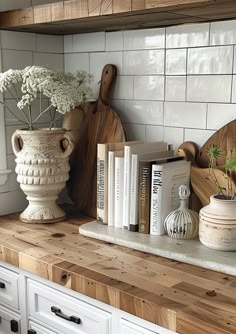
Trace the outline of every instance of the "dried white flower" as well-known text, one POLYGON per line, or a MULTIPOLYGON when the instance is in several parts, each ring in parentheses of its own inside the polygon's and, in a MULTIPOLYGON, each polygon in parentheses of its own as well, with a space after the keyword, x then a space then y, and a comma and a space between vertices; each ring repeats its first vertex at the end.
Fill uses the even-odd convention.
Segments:
POLYGON ((21 97, 15 96, 17 102, 17 106, 23 113, 26 120, 30 128, 32 128, 33 123, 39 119, 44 114, 49 111, 51 106, 54 107, 57 112, 64 114, 69 111, 77 105, 82 103, 90 97, 92 93, 91 89, 89 85, 91 81, 92 77, 84 71, 77 72, 77 74, 57 72, 47 68, 39 66, 28 66, 21 70, 15 70, 11 69, 3 73, 0 73, 0 91, 4 92, 13 87, 16 95, 17 93, 16 85, 20 83, 22 93, 21 97), (39 115, 36 120, 32 120, 31 111, 32 102, 40 96, 41 99, 42 95, 48 98, 51 104, 52 105, 42 110, 40 110, 39 115))

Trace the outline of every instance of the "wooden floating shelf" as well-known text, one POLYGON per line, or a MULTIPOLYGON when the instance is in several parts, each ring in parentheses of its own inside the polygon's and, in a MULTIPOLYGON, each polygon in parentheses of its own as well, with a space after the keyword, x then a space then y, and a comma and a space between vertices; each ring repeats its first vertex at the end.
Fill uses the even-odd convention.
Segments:
POLYGON ((236 18, 236 0, 122 0, 66 0, 59 2, 31 7, 24 9, 13 10, 5 12, 0 12, 0 29, 5 30, 12 30, 39 33, 61 35, 100 31, 113 31, 115 30, 160 27, 186 23, 193 23, 236 18))

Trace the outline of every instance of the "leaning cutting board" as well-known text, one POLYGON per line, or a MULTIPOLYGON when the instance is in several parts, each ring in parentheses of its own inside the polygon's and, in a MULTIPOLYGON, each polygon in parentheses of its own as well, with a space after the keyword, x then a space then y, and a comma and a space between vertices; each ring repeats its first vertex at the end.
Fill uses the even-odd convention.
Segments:
POLYGON ((118 142, 125 141, 125 134, 122 122, 118 115, 112 108, 109 103, 109 95, 111 87, 115 80, 117 71, 114 65, 108 64, 103 68, 101 80, 99 95, 95 102, 89 102, 85 103, 79 107, 83 112, 83 118, 78 119, 77 125, 73 113, 68 113, 66 120, 64 123, 67 129, 80 129, 79 136, 75 138, 76 144, 70 163, 71 164, 70 179, 68 182, 68 192, 74 203, 75 208, 86 215, 96 218, 97 204, 96 200, 97 194, 97 143, 118 142))

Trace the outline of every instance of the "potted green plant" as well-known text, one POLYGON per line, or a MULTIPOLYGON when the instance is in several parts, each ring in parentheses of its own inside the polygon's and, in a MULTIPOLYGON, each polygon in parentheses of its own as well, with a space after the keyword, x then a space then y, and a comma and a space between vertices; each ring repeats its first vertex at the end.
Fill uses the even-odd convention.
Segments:
POLYGON ((22 124, 23 129, 16 130, 12 137, 12 144, 13 150, 16 156, 16 167, 17 179, 29 202, 28 206, 20 216, 21 220, 31 223, 49 223, 59 221, 65 218, 65 212, 56 204, 56 200, 60 191, 64 188, 65 184, 69 177, 69 165, 68 158, 73 149, 73 144, 69 135, 65 129, 55 126, 63 115, 87 99, 91 94, 91 89, 89 85, 91 77, 85 72, 79 72, 75 74, 58 72, 52 70, 41 66, 28 66, 21 70, 15 70, 11 69, 3 73, 0 73, 0 91, 7 94, 16 104, 19 111, 19 114, 12 110, 6 102, 1 102, 4 106, 6 111, 12 114, 19 124, 22 124), (40 128, 38 122, 43 119, 48 121, 48 125, 44 128, 40 128))
POLYGON ((207 247, 219 250, 228 251, 232 251, 236 250, 236 208, 235 185, 233 178, 233 174, 236 167, 236 159, 234 156, 234 149, 229 150, 229 152, 225 153, 216 145, 213 144, 208 150, 209 164, 209 179, 215 184, 216 190, 216 194, 210 197, 210 203, 201 209, 199 215, 200 220, 199 223, 199 239, 207 247), (217 163, 217 159, 223 155, 225 155, 225 162, 223 166, 219 166, 217 163))

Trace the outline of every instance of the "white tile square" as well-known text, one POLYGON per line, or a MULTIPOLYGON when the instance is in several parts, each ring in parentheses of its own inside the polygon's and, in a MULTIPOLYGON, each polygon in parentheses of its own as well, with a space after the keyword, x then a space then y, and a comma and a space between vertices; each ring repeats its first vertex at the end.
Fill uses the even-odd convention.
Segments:
POLYGON ((63 36, 49 35, 38 34, 36 35, 37 47, 37 51, 40 52, 56 53, 60 53, 63 54, 64 52, 64 41, 63 36))
POLYGON ((162 126, 150 125, 146 125, 145 132, 146 132, 146 136, 145 141, 148 142, 163 141, 164 139, 164 127, 162 126))
POLYGON ((210 44, 213 45, 219 45, 236 44, 236 20, 228 20, 230 21, 225 21, 211 22, 210 25, 210 44))
POLYGON ((72 53, 73 51, 73 35, 65 35, 64 38, 64 54, 68 53, 72 53))
POLYGON ((64 69, 64 55, 60 54, 47 53, 43 53, 35 52, 33 55, 33 64, 35 65, 48 67, 54 70, 59 71, 63 71, 64 69))
POLYGON ((139 51, 125 51, 124 54, 124 67, 123 74, 134 75, 147 75, 164 74, 164 50, 141 50, 139 51))
POLYGON ((89 33, 79 34, 73 35, 73 52, 88 52, 105 51, 105 32, 97 32, 93 33, 89 33))
POLYGON ((188 24, 169 27, 166 28, 166 48, 175 48, 190 47, 205 46, 209 44, 209 23, 202 23, 198 24, 188 24))
MULTIPOLYGON (((8 175, 6 182, 4 184, 0 184, 0 194, 9 192, 10 190, 10 176, 8 175)), ((1 212, 0 214, 1 216, 1 212)))
POLYGON ((236 103, 236 75, 233 75, 233 79, 232 92, 232 103, 236 103))
POLYGON ((12 154, 7 156, 7 160, 8 168, 12 170, 12 172, 9 177, 10 192, 11 191, 18 190, 20 189, 20 185, 17 181, 17 174, 15 172, 16 163, 15 160, 16 157, 12 154))
POLYGON ((187 59, 187 49, 168 49, 170 50, 166 50, 166 75, 186 75, 187 59))
POLYGON ((236 46, 234 46, 234 58, 233 71, 234 75, 236 72, 236 46))
POLYGON ((131 76, 118 76, 115 81, 113 87, 111 94, 111 97, 114 99, 125 99, 123 100, 129 99, 133 99, 134 91, 134 86, 133 77, 131 76))
POLYGON ((2 63, 3 71, 5 71, 9 69, 22 69, 27 66, 32 65, 33 61, 33 53, 30 51, 9 50, 2 50, 2 63))
POLYGON ((208 104, 207 119, 207 128, 210 129, 217 130, 229 122, 235 119, 236 117, 236 104, 225 104, 210 103, 208 104))
POLYGON ((127 133, 127 141, 129 141, 140 140, 145 142, 145 125, 135 124, 124 124, 126 135, 127 133))
POLYGON ((108 51, 119 51, 123 50, 124 46, 124 32, 122 31, 117 31, 113 32, 106 32, 105 39, 106 37, 106 41, 105 50, 108 51))
POLYGON ((164 127, 164 136, 163 140, 169 144, 173 145, 173 148, 176 154, 179 147, 184 141, 184 129, 182 128, 168 127, 164 127))
POLYGON ((89 74, 89 53, 68 53, 64 55, 64 64, 65 72, 68 72, 75 73, 76 71, 83 70, 87 71, 89 74))
POLYGON ((166 126, 179 127, 183 128, 184 127, 197 128, 206 129, 206 119, 207 103, 198 103, 178 102, 164 102, 164 125, 166 126))
POLYGON ((164 76, 135 76, 134 79, 134 99, 139 100, 164 100, 164 76))
POLYGON ((233 46, 220 46, 218 47, 191 48, 188 51, 188 74, 231 74, 233 67, 233 46))
POLYGON ((124 50, 129 50, 148 49, 153 49, 164 48, 165 46, 165 28, 153 28, 153 29, 131 30, 125 31, 124 34, 124 50))
POLYGON ((22 50, 35 51, 36 49, 36 34, 32 33, 28 33, 11 31, 1 31, 2 48, 5 49, 22 50))
POLYGON ((192 129, 185 129, 184 136, 184 141, 192 141, 196 143, 199 147, 202 147, 205 143, 215 132, 215 131, 208 130, 192 129))
POLYGON ((127 123, 150 124, 148 125, 163 125, 163 102, 153 101, 146 101, 126 100, 128 101, 124 101, 124 121, 127 123))
POLYGON ((231 89, 232 75, 202 75, 200 76, 196 75, 194 76, 187 76, 187 101, 200 102, 222 102, 229 103, 231 95, 231 89))
POLYGON ((186 76, 166 76, 165 79, 165 100, 168 101, 185 101, 186 93, 186 76))

